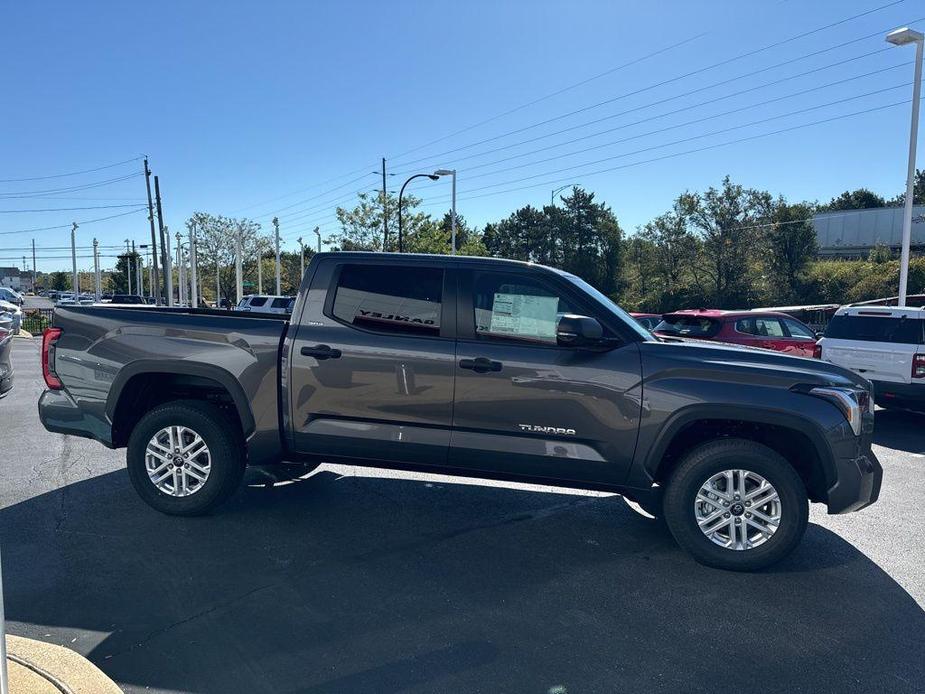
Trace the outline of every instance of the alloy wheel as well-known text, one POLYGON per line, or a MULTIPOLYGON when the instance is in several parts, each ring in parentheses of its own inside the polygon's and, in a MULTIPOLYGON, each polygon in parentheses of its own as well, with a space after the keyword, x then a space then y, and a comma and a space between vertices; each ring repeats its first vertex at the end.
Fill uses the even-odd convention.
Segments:
POLYGON ((694 503, 694 514, 699 528, 707 538, 721 547, 741 551, 761 546, 773 536, 781 523, 781 502, 778 492, 770 482, 759 474, 744 469, 729 469, 717 473, 709 478, 698 491, 694 503))
POLYGON ((156 432, 147 445, 145 453, 145 467, 150 480, 159 491, 174 497, 185 497, 196 493, 202 488, 208 479, 211 469, 211 456, 208 446, 198 433, 187 427, 174 425, 166 427, 156 432))

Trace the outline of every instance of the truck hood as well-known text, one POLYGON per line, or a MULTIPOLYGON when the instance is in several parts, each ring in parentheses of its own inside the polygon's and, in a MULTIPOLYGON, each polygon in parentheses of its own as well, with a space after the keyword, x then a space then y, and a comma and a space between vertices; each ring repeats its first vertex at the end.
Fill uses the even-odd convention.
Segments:
POLYGON ((815 385, 857 386, 870 390, 872 385, 861 376, 847 369, 822 360, 788 355, 770 350, 708 341, 674 338, 666 341, 651 340, 640 343, 640 350, 643 361, 648 358, 663 359, 675 362, 676 368, 688 368, 698 370, 705 368, 735 372, 749 372, 750 377, 759 380, 789 381, 794 385, 800 383, 815 385))

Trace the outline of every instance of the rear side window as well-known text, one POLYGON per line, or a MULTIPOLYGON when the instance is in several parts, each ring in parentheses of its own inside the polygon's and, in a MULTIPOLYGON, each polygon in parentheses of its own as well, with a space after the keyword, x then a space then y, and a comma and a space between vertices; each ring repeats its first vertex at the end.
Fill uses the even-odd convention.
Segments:
POLYGON ((267 297, 254 297, 250 299, 250 306, 254 307, 258 307, 266 305, 267 297))
POLYGON ((825 337, 829 338, 873 342, 880 342, 904 344, 925 344, 925 320, 917 318, 910 318, 887 316, 874 316, 846 315, 835 315, 826 328, 825 337))
MULTIPOLYGON (((283 297, 275 298, 271 304, 271 308, 276 309, 285 309, 289 305, 290 299, 283 297)), ((264 302, 266 301, 264 298, 264 302)))
POLYGON ((748 317, 736 320, 735 329, 737 332, 757 336, 784 337, 784 333, 783 328, 779 320, 775 318, 760 318, 748 317))
POLYGON ((429 336, 439 336, 440 327, 443 275, 443 269, 407 266, 344 265, 338 279, 333 305, 333 315, 342 322, 366 329, 382 332, 429 336))
POLYGON ((711 337, 719 332, 721 325, 720 321, 710 318, 694 316, 668 316, 664 316, 664 318, 653 330, 668 334, 686 337, 711 337))

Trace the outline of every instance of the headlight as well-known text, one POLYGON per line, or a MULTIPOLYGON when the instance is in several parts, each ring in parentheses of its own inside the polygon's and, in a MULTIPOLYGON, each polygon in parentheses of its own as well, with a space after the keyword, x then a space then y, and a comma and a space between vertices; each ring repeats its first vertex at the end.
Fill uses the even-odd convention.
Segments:
POLYGON ((839 408, 849 423, 855 435, 861 435, 862 415, 866 412, 873 412, 874 408, 873 396, 868 390, 856 388, 831 386, 812 387, 806 392, 811 395, 827 399, 839 408))

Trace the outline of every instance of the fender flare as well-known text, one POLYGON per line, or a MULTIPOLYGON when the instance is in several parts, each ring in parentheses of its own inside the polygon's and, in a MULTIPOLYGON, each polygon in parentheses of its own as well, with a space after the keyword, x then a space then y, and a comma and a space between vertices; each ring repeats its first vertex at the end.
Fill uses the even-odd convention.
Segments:
POLYGON ((665 453, 675 436, 692 423, 699 420, 731 420, 784 427, 795 430, 806 436, 813 446, 825 477, 827 488, 831 486, 837 477, 833 455, 823 431, 812 422, 802 417, 787 412, 759 407, 739 405, 704 404, 689 406, 675 412, 659 430, 644 462, 644 467, 647 475, 654 479, 665 453))
POLYGON ((120 369, 112 383, 107 399, 105 413, 111 425, 114 421, 115 411, 125 387, 134 376, 152 373, 162 373, 194 376, 213 380, 223 387, 230 394, 239 418, 245 438, 251 435, 255 429, 255 422, 249 401, 239 381, 230 372, 219 366, 197 362, 188 362, 177 360, 139 360, 126 365, 120 369))

